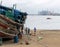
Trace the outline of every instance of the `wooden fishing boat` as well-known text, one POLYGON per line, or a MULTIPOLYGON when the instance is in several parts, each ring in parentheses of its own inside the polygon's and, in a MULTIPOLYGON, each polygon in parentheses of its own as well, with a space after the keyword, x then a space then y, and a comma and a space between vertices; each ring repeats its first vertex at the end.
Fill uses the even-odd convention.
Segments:
POLYGON ((18 10, 14 9, 14 6, 13 9, 3 6, 0 5, 0 37, 6 37, 4 38, 9 37, 10 39, 10 36, 14 36, 18 34, 18 32, 20 36, 21 32, 20 34, 20 27, 22 31, 23 30, 24 24, 27 17, 27 13, 26 12, 22 12, 18 10))

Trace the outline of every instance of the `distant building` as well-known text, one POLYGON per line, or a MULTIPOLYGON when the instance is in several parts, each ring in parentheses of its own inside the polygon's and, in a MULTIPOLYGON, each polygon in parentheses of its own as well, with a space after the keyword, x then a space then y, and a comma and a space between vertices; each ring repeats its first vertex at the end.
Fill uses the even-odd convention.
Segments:
POLYGON ((41 11, 37 14, 44 15, 51 15, 53 13, 49 11, 41 11))

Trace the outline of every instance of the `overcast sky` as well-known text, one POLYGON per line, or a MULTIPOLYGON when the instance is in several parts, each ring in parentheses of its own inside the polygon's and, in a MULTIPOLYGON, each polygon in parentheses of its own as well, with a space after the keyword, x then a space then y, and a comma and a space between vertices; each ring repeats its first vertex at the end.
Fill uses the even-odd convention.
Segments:
MULTIPOLYGON (((12 7, 13 4, 17 4, 17 9, 18 9, 25 12, 33 14, 34 12, 35 14, 39 12, 37 11, 45 10, 49 10, 57 12, 60 12, 60 0, 2 0, 3 4, 2 2, 2 5, 10 7, 12 7)), ((1 0, 0 1, 1 3, 1 0)))

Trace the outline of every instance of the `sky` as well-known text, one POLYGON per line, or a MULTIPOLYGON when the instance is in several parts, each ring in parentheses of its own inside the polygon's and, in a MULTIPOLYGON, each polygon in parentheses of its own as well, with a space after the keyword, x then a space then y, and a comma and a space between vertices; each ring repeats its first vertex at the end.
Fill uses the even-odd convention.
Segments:
MULTIPOLYGON (((11 7, 14 5, 12 4, 16 4, 18 10, 26 12, 30 14, 37 14, 39 11, 44 10, 51 10, 53 13, 53 11, 58 12, 60 12, 60 0, 2 0, 2 5, 6 6, 11 7)), ((1 0, 0 1, 1 3, 1 0)))

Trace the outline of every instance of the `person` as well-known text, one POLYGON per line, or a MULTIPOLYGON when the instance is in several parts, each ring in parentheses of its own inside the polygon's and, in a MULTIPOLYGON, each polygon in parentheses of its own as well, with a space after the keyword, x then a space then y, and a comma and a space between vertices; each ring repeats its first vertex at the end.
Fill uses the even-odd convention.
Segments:
POLYGON ((20 29, 22 36, 23 34, 23 25, 20 29))
POLYGON ((26 36, 28 34, 27 31, 28 33, 28 28, 26 26, 25 31, 26 36))
POLYGON ((34 27, 34 35, 36 35, 36 27, 34 27))
POLYGON ((29 35, 30 33, 30 28, 26 27, 25 32, 26 30, 26 35, 29 35))
POLYGON ((30 35, 30 28, 28 28, 28 35, 30 35))
POLYGON ((26 27, 26 29, 25 30, 27 39, 30 40, 30 28, 26 27))

